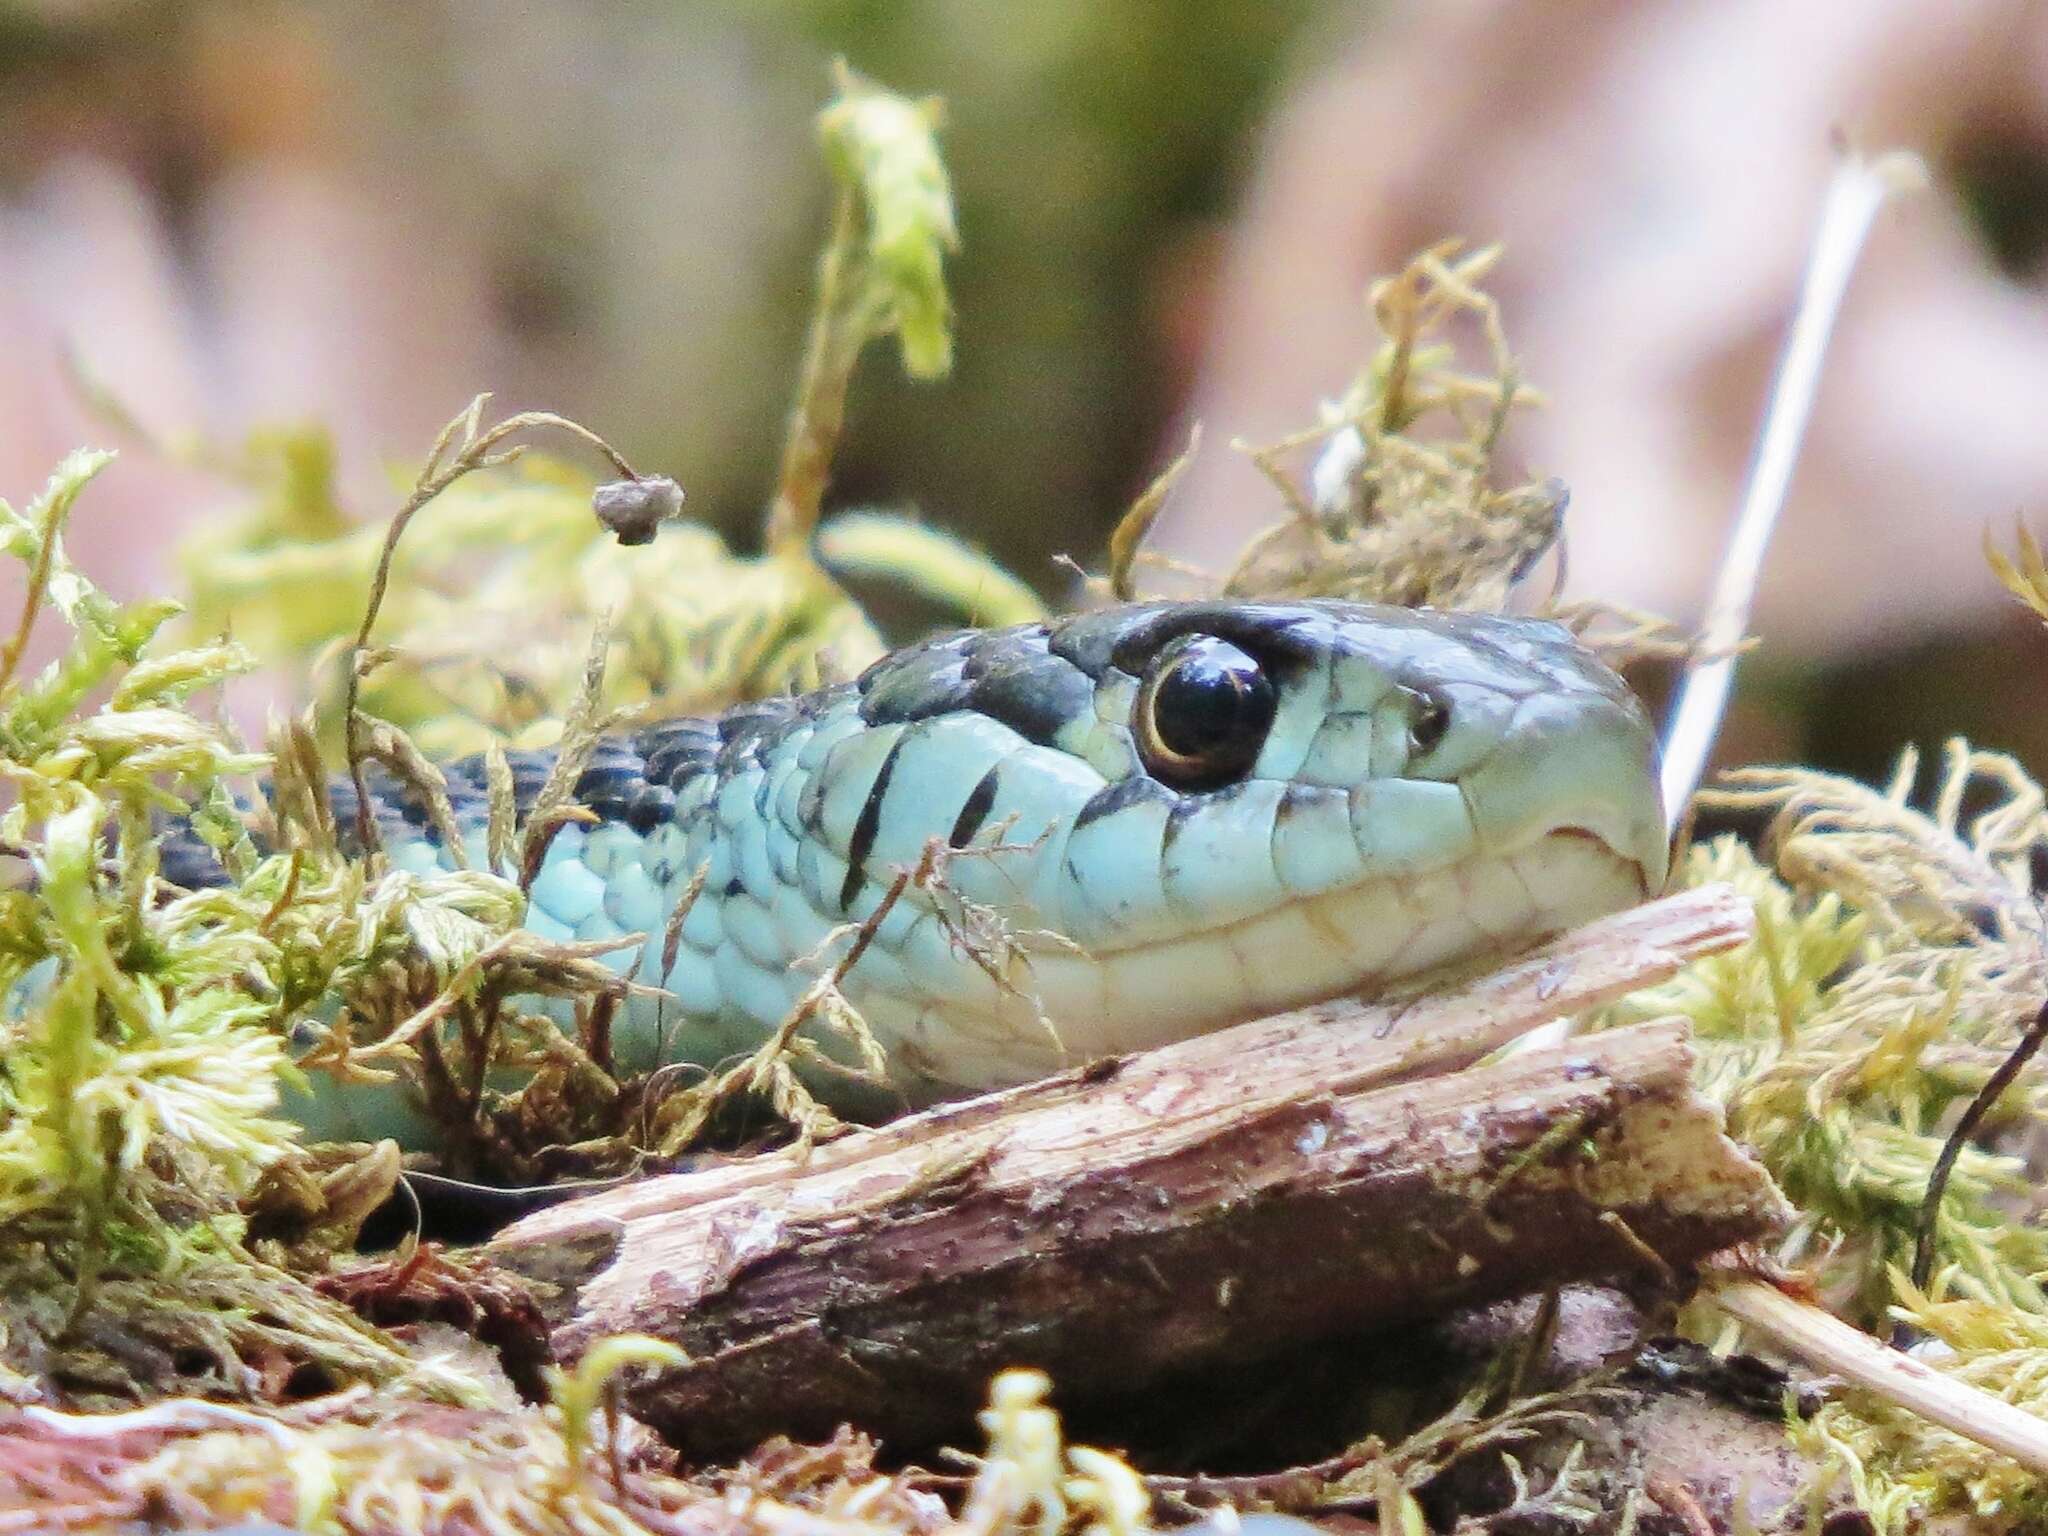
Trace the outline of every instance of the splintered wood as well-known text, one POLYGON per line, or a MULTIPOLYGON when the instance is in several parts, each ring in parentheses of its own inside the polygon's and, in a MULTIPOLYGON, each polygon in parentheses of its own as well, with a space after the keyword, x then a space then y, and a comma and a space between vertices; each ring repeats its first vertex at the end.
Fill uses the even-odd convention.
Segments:
POLYGON ((1139 1388, 1174 1372, 1247 1360, 1318 1338, 1599 1276, 1667 1284, 1705 1253, 1770 1233, 1788 1213, 1765 1172, 1723 1136, 1718 1109, 1692 1092, 1686 1025, 1664 1020, 1472 1064, 1537 1025, 1598 1007, 1748 937, 1748 904, 1723 886, 1662 900, 1576 930, 1486 976, 1401 1005, 1335 1003, 1276 1017, 895 1122, 818 1148, 637 1183, 542 1211, 506 1231, 487 1251, 500 1264, 555 1287, 550 1315, 558 1357, 570 1361, 604 1335, 640 1331, 674 1341, 692 1360, 635 1387, 632 1407, 695 1456, 740 1452, 773 1432, 821 1438, 848 1421, 911 1446, 962 1428, 996 1370, 1026 1363, 1051 1371, 1064 1400, 1139 1388))

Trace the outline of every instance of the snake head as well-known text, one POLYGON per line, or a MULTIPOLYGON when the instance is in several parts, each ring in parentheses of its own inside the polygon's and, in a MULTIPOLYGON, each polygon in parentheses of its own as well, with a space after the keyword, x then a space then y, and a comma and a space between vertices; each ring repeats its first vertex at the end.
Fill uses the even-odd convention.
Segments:
POLYGON ((1654 894, 1666 879, 1667 847, 1653 729, 1624 683, 1557 624, 1339 602, 1215 602, 1121 606, 1029 628, 949 636, 882 662, 860 681, 864 722, 902 732, 890 748, 889 798, 862 855, 909 856, 905 827, 949 828, 954 846, 987 854, 949 867, 953 889, 1038 941, 1011 993, 937 924, 920 953, 912 933, 900 957, 920 1003, 875 1002, 910 1057, 939 1085, 977 1088, 1020 1079, 1060 1062, 1155 1044, 1291 1006, 1374 989, 1440 966, 1515 948, 1654 894), (885 820, 905 847, 879 846, 885 820))

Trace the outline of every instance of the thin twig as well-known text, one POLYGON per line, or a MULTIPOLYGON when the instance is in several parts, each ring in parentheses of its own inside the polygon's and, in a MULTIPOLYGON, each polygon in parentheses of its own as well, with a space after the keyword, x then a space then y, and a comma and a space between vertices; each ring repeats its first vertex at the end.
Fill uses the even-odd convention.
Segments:
POLYGON ((2018 1043, 1980 1089, 1947 1138, 1931 1173, 1918 1217, 1912 1276, 1913 1287, 1924 1294, 1931 1281, 1940 1208, 1955 1163, 1983 1119, 2048 1038, 2048 1001, 2044 1003, 2018 1043))
POLYGON ((76 494, 76 486, 62 487, 54 483, 46 504, 42 533, 29 574, 23 602, 16 629, 0 658, 0 689, 7 687, 14 679, 47 595, 57 553, 60 531, 70 503, 76 494))
POLYGON ((1141 547, 1173 489, 1198 453, 1201 439, 1200 422, 1191 425, 1187 445, 1179 455, 1154 478, 1112 530, 1109 537, 1108 579, 1112 594, 1120 601, 1134 601, 1137 596, 1133 573, 1141 547))
POLYGON ((1798 304, 1771 391, 1740 510, 1710 601, 1695 656, 1680 684, 1663 747, 1663 795, 1669 824, 1675 825, 1698 786, 1723 718, 1731 688, 1737 647, 1745 631, 1770 537, 1783 504, 1817 391, 1826 350, 1847 286, 1876 213, 1889 196, 1925 182, 1925 168, 1916 156, 1896 151, 1868 158, 1844 152, 1827 192, 1798 304))
POLYGON ((0 689, 11 683, 28 644, 48 586, 54 555, 55 536, 53 531, 46 530, 31 571, 16 630, 7 645, 4 656, 0 656, 0 689))

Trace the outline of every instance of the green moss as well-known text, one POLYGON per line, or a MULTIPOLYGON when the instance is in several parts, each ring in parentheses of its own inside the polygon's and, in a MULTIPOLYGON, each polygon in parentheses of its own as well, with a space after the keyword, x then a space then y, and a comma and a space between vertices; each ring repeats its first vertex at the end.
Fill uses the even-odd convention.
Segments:
MULTIPOLYGON (((1929 1297, 1907 1283, 1924 1195, 1954 1113, 1986 1084, 2037 1008, 2045 955, 2033 857, 2048 845, 2042 790, 2010 759, 1953 742, 1928 808, 1914 804, 1917 763, 1910 753, 1886 789, 1797 768, 1737 770, 1708 802, 1772 814, 1763 860, 1731 837, 1692 850, 1678 877, 1687 885, 1727 880, 1754 902, 1756 938, 1631 998, 1609 1016, 1618 1022, 1682 1013, 1696 1028, 1699 1085, 1724 1103, 1731 1133, 1756 1150, 1800 1213, 1773 1256, 1812 1275, 1830 1308, 1878 1335, 1903 1322, 1943 1345, 1929 1363, 2039 1413, 2048 1408, 2048 1231, 2024 1215, 2034 1182, 2014 1149, 2045 1107, 2039 1078, 2023 1080, 1994 1112, 1989 1140, 1962 1150, 1935 1223, 1935 1284, 1929 1297)), ((1859 1503, 1890 1532, 1931 1511, 1966 1509, 2008 1530, 2039 1511, 2038 1494, 2017 1466, 1865 1393, 1847 1393, 1794 1431, 1806 1449, 1831 1458, 1859 1503)), ((1696 1325, 1712 1334, 1722 1326, 1704 1311, 1696 1325)))

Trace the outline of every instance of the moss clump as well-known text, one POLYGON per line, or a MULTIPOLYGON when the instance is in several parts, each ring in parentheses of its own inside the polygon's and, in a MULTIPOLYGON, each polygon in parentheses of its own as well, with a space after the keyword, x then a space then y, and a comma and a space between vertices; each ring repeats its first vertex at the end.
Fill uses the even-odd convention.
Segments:
MULTIPOLYGON (((467 918, 479 893, 461 882, 379 892, 364 871, 284 828, 271 855, 259 855, 234 808, 231 785, 274 764, 195 710, 192 699, 250 666, 246 652, 228 643, 167 650, 154 642, 176 604, 116 604, 66 557, 64 530, 81 493, 110 455, 74 454, 25 514, 0 504, 0 537, 29 575, 24 610, 0 665, 0 762, 13 800, 0 822, 0 839, 27 867, 27 879, 0 894, 0 1152, 0 1245, 8 1254, 5 1314, 8 1360, 38 1397, 125 1401, 187 1385, 244 1394, 264 1390, 260 1359, 315 1367, 323 1380, 409 1381, 428 1393, 461 1398, 473 1390, 459 1371, 421 1370, 393 1342, 250 1251, 241 1207, 262 1181, 299 1157, 296 1128, 277 1114, 288 1033, 325 999, 388 983, 387 970, 434 964, 433 917, 467 918), (159 816, 187 816, 237 878, 222 890, 182 892, 160 878, 159 816), (62 655, 34 677, 20 676, 19 661, 37 619, 51 613, 71 629, 62 655)), ((517 907, 484 913, 509 924, 517 907)))
MULTIPOLYGON (((2035 1012, 2048 966, 2032 859, 2048 846, 2042 791, 2012 760, 1952 742, 1929 807, 1914 804, 1916 759, 1910 754, 1884 790, 1797 768, 1737 770, 1706 803, 1772 812, 1762 859, 1731 837, 1691 850, 1677 877, 1688 884, 1728 880, 1754 901, 1755 940, 1633 997, 1609 1016, 1617 1022, 1684 1013, 1697 1030, 1700 1084, 1725 1104, 1731 1133, 1757 1150, 1800 1214, 1772 1257, 1809 1273, 1829 1308, 1874 1333, 1901 1325, 1936 1342, 1929 1363, 2036 1411, 2048 1409, 2048 1232, 2028 1214, 2033 1181, 2022 1153, 2045 1108, 2039 1077, 2023 1079, 1994 1106, 1980 1140, 1961 1149, 1933 1228, 1934 1286, 1925 1294, 1908 1282, 1928 1185, 1957 1112, 1986 1086, 2035 1012)), ((2036 1497, 2020 1467, 1865 1393, 1843 1393, 1794 1431, 1804 1448, 1833 1458, 1850 1493, 1887 1530, 1902 1530, 1921 1514, 1963 1508, 2017 1529, 2036 1497)), ((1704 1307, 1693 1324, 1727 1348, 1736 1340, 1704 1307)))
MULTIPOLYGON (((1248 542, 1229 571, 1218 577, 1149 555, 1140 546, 1180 471, 1199 448, 1199 433, 1112 534, 1106 588, 1120 597, 1134 596, 1140 570, 1227 596, 1325 598, 1501 612, 1564 539, 1567 493, 1561 481, 1512 483, 1500 459, 1503 435, 1516 413, 1541 404, 1508 346, 1499 308, 1483 284, 1503 254, 1498 246, 1470 252, 1451 239, 1418 253, 1401 271, 1372 285, 1369 304, 1383 340, 1340 398, 1323 403, 1318 423, 1269 445, 1231 444, 1249 456, 1277 491, 1285 516, 1248 542)), ((1597 602, 1558 603, 1555 590, 1534 605, 1615 661, 1682 654, 1687 646, 1669 620, 1597 602)))

